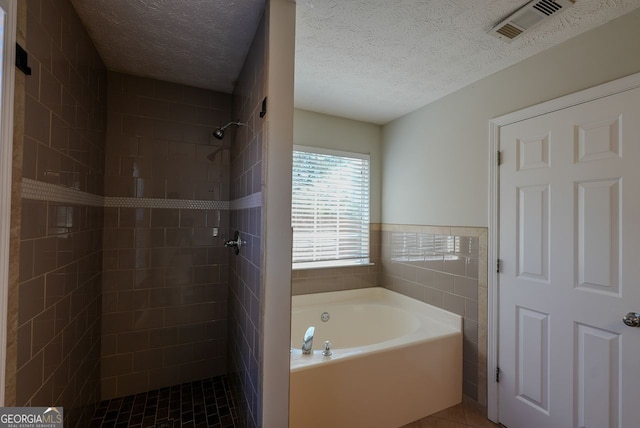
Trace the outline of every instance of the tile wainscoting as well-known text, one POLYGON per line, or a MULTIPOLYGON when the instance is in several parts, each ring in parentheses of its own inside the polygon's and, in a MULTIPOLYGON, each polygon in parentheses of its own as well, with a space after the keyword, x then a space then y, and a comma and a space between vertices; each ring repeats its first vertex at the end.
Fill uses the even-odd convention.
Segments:
POLYGON ((482 406, 486 407, 486 342, 487 320, 487 229, 471 227, 402 225, 382 224, 381 229, 381 262, 380 285, 384 287, 458 314, 464 317, 464 337, 463 388, 464 394, 482 406))
POLYGON ((292 295, 297 295, 371 287, 380 286, 379 276, 380 272, 380 224, 370 224, 370 265, 349 266, 330 268, 300 269, 296 269, 292 271, 292 295))
POLYGON ((487 290, 487 228, 470 227, 411 225, 371 224, 370 255, 371 265, 333 268, 294 270, 292 274, 292 294, 296 295, 380 286, 464 316, 464 356, 463 391, 466 396, 476 402, 482 408, 486 407, 487 290))

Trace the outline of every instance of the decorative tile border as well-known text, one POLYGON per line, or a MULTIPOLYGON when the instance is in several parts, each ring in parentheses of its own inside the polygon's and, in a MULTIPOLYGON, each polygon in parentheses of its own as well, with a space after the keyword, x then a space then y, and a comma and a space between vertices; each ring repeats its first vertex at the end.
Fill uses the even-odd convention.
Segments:
POLYGON ((234 202, 224 201, 190 200, 147 198, 117 197, 105 197, 53 184, 38 181, 26 178, 22 178, 22 197, 26 199, 102 207, 149 208, 190 209, 207 209, 230 210, 230 205, 234 202))
POLYGON ((207 209, 228 210, 230 205, 229 201, 190 200, 172 199, 146 198, 120 197, 104 197, 104 207, 111 207, 140 208, 157 208, 180 209, 207 209))
POLYGON ((231 201, 229 205, 229 209, 234 210, 239 210, 260 207, 262 206, 262 192, 257 192, 250 195, 240 198, 231 201))
POLYGON ((26 199, 67 203, 92 206, 103 206, 105 199, 101 196, 92 194, 78 190, 69 188, 54 184, 42 182, 26 178, 22 178, 22 197, 26 199))

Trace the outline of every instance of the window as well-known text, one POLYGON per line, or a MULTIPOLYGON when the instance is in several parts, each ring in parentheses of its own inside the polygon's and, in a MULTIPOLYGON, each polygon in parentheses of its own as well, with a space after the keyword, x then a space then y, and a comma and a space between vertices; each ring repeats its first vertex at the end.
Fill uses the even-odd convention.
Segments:
POLYGON ((304 268, 362 264, 369 263, 369 207, 370 187, 369 156, 367 155, 296 146, 293 153, 292 203, 293 249, 293 268, 304 268))

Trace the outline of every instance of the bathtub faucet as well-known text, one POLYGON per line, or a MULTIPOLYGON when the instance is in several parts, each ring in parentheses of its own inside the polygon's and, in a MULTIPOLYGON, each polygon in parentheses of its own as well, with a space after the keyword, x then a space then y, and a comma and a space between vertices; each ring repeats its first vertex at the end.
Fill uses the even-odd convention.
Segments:
POLYGON ((307 330, 304 336, 302 346, 302 354, 311 354, 312 350, 313 340, 314 336, 315 328, 314 326, 310 326, 307 330))

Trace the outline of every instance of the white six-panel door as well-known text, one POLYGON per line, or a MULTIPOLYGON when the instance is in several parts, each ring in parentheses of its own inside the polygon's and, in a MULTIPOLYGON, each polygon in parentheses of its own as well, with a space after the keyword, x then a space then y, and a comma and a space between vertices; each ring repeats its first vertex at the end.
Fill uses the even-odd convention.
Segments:
POLYGON ((500 147, 503 162, 499 171, 499 254, 502 269, 499 275, 499 363, 501 374, 499 386, 499 422, 510 428, 628 428, 640 426, 640 329, 623 325, 622 318, 627 312, 640 312, 640 89, 635 89, 508 125, 500 128, 500 147))

